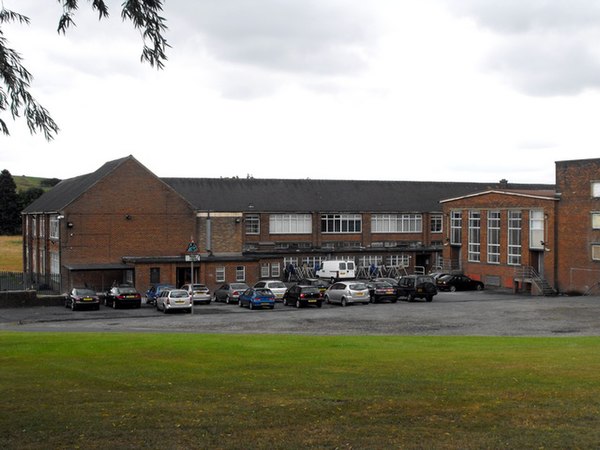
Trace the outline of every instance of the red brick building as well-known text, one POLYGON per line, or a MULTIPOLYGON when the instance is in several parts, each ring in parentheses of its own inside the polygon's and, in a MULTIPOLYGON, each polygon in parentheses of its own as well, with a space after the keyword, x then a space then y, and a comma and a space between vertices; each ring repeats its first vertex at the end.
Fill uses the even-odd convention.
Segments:
POLYGON ((548 287, 561 292, 588 290, 597 280, 600 260, 600 160, 558 162, 556 185, 498 183, 317 180, 159 178, 130 156, 105 163, 95 172, 63 181, 23 211, 24 267, 33 287, 48 284, 61 293, 73 286, 87 285, 101 292, 115 282, 133 282, 141 292, 157 282, 181 285, 194 279, 213 288, 225 281, 246 281, 249 285, 262 278, 284 278, 285 268, 292 264, 300 275, 308 275, 326 259, 354 259, 362 277, 373 264, 382 276, 434 270, 459 270, 492 286, 515 287, 541 292, 548 287), (190 262, 186 251, 191 242, 199 248, 190 262))

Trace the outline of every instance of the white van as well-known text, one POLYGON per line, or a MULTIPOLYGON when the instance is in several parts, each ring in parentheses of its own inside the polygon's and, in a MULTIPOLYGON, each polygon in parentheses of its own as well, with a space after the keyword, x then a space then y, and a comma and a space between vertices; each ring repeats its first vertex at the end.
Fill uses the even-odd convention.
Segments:
POLYGON ((351 279, 355 278, 355 265, 353 261, 325 261, 321 263, 321 268, 315 274, 320 278, 331 279, 329 280, 351 279))

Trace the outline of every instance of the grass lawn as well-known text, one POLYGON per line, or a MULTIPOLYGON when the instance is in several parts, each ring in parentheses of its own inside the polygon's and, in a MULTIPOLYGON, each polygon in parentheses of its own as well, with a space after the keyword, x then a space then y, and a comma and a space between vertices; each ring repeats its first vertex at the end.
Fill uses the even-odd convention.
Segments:
POLYGON ((39 448, 148 448, 173 449, 206 448, 240 449, 351 448, 600 448, 600 338, 362 337, 324 337, 263 335, 16 333, 0 332, 0 448, 39 448))
POLYGON ((16 236, 0 236, 0 271, 19 272, 23 271, 22 256, 23 249, 22 246, 22 235, 16 236))

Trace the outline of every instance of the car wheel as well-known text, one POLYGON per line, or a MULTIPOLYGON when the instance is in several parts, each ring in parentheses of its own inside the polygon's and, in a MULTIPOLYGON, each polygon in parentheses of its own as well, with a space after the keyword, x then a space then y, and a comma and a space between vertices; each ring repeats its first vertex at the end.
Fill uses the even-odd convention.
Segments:
POLYGON ((254 309, 254 305, 252 301, 250 301, 249 304, 249 309, 252 310, 254 309))
POLYGON ((411 293, 407 295, 407 298, 408 302, 414 302, 415 300, 415 298, 413 294, 411 293))
POLYGON ((341 300, 341 305, 342 307, 346 307, 347 305, 347 301, 345 297, 344 296, 341 300))
POLYGON ((374 297, 370 297, 370 303, 376 303, 375 299, 374 297))
POLYGON ((165 304, 163 304, 163 313, 166 314, 167 314, 167 308, 165 304))
POLYGON ((72 301, 70 307, 71 305, 71 310, 74 311, 77 309, 76 306, 76 302, 74 301, 72 301))
POLYGON ((240 308, 243 307, 243 302, 242 301, 238 301, 238 305, 240 308))
POLYGON ((449 290, 451 291, 449 292, 456 292, 457 288, 456 290, 456 286, 450 286, 449 290))
POLYGON ((483 290, 483 286, 479 284, 478 284, 476 288, 476 290, 480 291, 483 290))
POLYGON ((428 302, 432 302, 433 298, 434 297, 430 295, 426 297, 426 301, 428 302))
POLYGON ((397 303, 397 299, 392 299, 391 302, 393 303, 397 303))
POLYGON ((118 305, 116 300, 113 300, 112 305, 113 309, 118 309, 118 305))
POLYGON ((318 307, 316 308, 321 308, 322 306, 322 302, 317 302, 316 306, 318 307))
POLYGON ((296 308, 300 308, 301 307, 301 303, 300 300, 296 300, 296 305, 295 303, 296 308))
POLYGON ((330 299, 327 295, 325 298, 325 302, 328 304, 330 304, 330 299))
POLYGON ((226 304, 230 304, 231 302, 231 300, 229 296, 227 296, 225 302, 226 304))
POLYGON ((95 310, 99 310, 100 309, 100 305, 98 305, 100 304, 96 305, 95 310))

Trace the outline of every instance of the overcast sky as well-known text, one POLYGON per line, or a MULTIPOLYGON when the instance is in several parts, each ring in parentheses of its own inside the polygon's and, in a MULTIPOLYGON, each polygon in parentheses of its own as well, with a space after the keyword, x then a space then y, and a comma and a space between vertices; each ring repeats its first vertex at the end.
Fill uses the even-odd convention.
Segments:
POLYGON ((3 26, 4 35, 34 75, 32 93, 48 109, 62 130, 50 144, 40 135, 30 135, 24 121, 15 121, 3 114, 12 136, 0 136, 0 167, 16 175, 67 178, 94 171, 105 162, 131 154, 159 177, 228 177, 472 181, 497 181, 505 177, 511 182, 554 183, 554 161, 600 157, 600 46, 600 3, 593 0, 367 0, 165 0, 169 61, 161 72, 139 61, 142 45, 139 33, 120 19, 121 0, 108 0, 111 18, 99 22, 86 0, 81 0, 75 23, 66 36, 55 33, 62 7, 54 0, 1 0, 5 7, 29 16, 32 24, 3 26))

